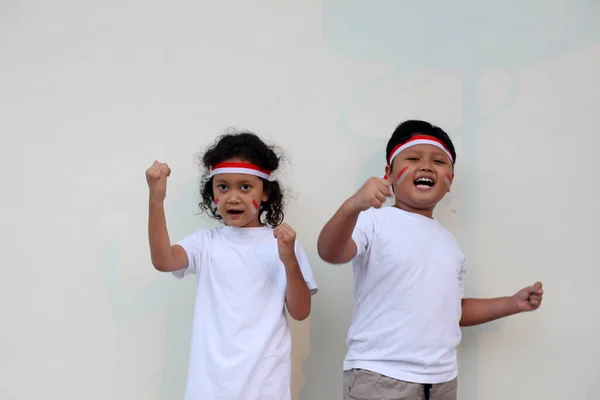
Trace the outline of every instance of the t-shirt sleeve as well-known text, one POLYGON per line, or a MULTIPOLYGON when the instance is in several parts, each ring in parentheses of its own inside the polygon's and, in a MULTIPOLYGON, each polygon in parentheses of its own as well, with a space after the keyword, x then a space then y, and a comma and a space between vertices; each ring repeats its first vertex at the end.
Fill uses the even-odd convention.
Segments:
POLYGON ((466 261, 464 257, 463 256, 461 267, 458 276, 459 288, 460 298, 463 299, 464 297, 464 279, 466 272, 466 261))
POLYGON ((357 252, 356 257, 361 256, 369 252, 374 230, 374 221, 371 215, 367 212, 361 212, 358 217, 357 222, 352 234, 352 239, 355 243, 357 248, 357 252))
POLYGON ((312 269, 309 261, 302 247, 298 241, 296 241, 295 248, 296 257, 298 261, 301 271, 306 282, 309 290, 312 296, 318 292, 318 287, 314 278, 312 269))
POLYGON ((181 279, 190 274, 198 274, 199 271, 202 264, 202 257, 206 252, 208 248, 208 235, 206 230, 198 230, 175 243, 183 248, 188 258, 188 265, 186 268, 172 272, 173 276, 176 278, 181 279))

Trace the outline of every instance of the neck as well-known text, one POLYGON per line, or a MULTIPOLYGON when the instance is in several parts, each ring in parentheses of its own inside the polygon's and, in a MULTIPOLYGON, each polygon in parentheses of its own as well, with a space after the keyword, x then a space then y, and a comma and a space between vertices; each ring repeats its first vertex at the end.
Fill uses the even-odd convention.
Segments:
POLYGON ((421 209, 413 207, 412 207, 397 200, 396 201, 393 207, 395 207, 408 212, 419 214, 428 218, 433 219, 433 209, 421 209))

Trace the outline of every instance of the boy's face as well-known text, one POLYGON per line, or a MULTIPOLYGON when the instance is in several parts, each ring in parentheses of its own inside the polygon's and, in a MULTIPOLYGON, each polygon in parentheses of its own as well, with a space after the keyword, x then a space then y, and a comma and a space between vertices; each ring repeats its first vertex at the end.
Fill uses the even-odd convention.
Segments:
POLYGON ((268 200, 268 196, 264 191, 263 182, 259 177, 247 174, 237 173, 227 173, 223 174, 218 174, 213 177, 213 188, 214 200, 217 205, 217 210, 222 217, 226 225, 236 227, 256 227, 261 226, 259 219, 258 212, 261 202, 268 200))
POLYGON ((434 206, 449 192, 453 177, 453 168, 450 158, 439 148, 430 144, 418 144, 404 150, 395 157, 392 166, 386 166, 386 173, 392 183, 395 194, 397 207, 432 217, 434 206))

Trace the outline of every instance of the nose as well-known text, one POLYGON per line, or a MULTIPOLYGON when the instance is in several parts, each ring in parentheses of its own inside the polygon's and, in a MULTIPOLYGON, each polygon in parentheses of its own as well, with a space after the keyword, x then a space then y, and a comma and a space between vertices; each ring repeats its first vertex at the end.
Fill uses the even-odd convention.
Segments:
POLYGON ((427 162, 425 162, 420 166, 419 170, 424 171, 432 172, 433 170, 431 163, 427 162))
POLYGON ((241 202, 241 201, 237 193, 233 191, 227 200, 228 203, 233 204, 237 204, 241 202))

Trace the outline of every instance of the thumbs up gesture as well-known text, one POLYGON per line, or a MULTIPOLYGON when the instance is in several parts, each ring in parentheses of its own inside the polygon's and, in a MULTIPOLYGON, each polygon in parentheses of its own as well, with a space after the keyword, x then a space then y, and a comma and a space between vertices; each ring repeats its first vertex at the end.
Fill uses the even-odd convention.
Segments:
POLYGON ((150 195, 150 200, 154 202, 163 202, 166 196, 166 185, 167 177, 170 175, 171 171, 169 167, 166 163, 161 163, 155 160, 151 167, 146 170, 146 179, 149 187, 150 195))
POLYGON ((376 177, 373 177, 368 179, 356 193, 351 197, 353 205, 360 211, 364 211, 372 207, 377 208, 381 208, 387 197, 393 196, 393 193, 391 189, 391 184, 389 180, 376 177))

